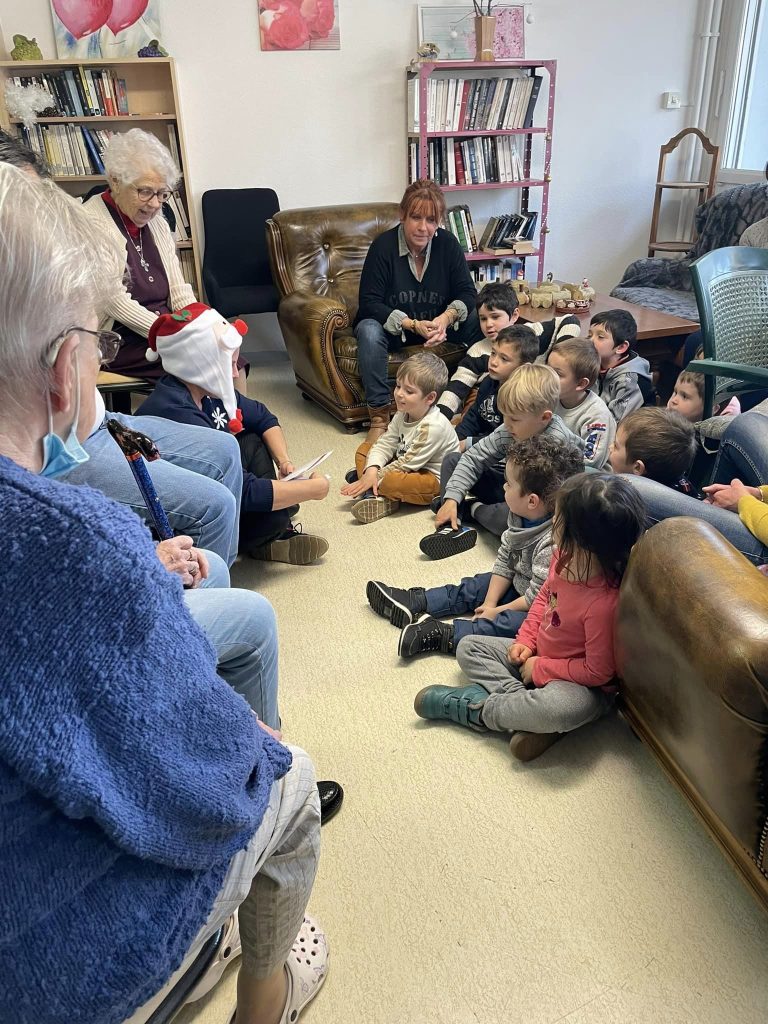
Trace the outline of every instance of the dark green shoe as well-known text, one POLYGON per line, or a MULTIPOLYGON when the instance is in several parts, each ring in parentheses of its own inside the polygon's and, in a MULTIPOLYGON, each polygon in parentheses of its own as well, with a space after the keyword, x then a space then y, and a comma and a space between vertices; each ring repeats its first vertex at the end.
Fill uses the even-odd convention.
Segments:
POLYGON ((430 720, 448 720, 479 731, 487 731, 481 719, 482 705, 488 697, 488 692, 476 683, 461 687, 452 687, 441 685, 434 685, 423 688, 414 698, 414 709, 420 717, 430 720))

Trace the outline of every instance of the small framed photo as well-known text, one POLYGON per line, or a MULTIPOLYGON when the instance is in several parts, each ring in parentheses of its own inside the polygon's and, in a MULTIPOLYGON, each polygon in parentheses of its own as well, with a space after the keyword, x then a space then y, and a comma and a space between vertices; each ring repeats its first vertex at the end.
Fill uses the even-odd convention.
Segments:
MULTIPOLYGON (((460 5, 440 7, 418 5, 418 43, 432 42, 438 44, 440 51, 437 61, 472 61, 476 51, 474 23, 475 13, 473 5, 460 5)), ((496 28, 493 57, 497 60, 525 58, 524 34, 525 8, 519 5, 498 5, 491 10, 496 19, 496 28)))

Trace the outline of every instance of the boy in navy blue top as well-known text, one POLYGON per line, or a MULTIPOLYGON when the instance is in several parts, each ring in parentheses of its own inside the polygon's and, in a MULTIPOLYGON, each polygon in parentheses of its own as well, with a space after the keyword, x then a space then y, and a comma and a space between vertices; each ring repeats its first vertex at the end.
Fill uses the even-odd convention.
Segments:
POLYGON ((233 326, 208 306, 196 302, 175 313, 159 316, 150 331, 147 358, 153 361, 161 357, 166 375, 159 380, 152 395, 137 409, 137 415, 150 415, 234 433, 240 446, 243 469, 243 487, 240 517, 240 549, 255 559, 303 564, 315 561, 328 550, 326 539, 297 530, 290 522, 301 501, 325 498, 329 487, 327 477, 314 475, 308 479, 284 480, 294 469, 279 422, 266 406, 235 391, 233 381, 238 375, 236 362, 246 325, 240 320, 233 326))
MULTIPOLYGON (((533 363, 539 353, 538 340, 526 325, 505 327, 497 333, 492 341, 487 374, 479 385, 475 399, 456 428, 456 433, 460 441, 460 451, 464 452, 475 443, 501 425, 503 417, 498 408, 497 401, 499 389, 517 367, 525 363, 533 363)), ((457 455, 453 460, 451 472, 458 460, 457 455)))

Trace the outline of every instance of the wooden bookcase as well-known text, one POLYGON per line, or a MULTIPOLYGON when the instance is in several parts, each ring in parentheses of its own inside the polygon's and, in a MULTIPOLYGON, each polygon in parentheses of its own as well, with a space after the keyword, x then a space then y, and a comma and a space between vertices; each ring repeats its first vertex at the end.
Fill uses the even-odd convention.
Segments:
POLYGON ((515 181, 439 185, 444 193, 494 190, 520 190, 520 213, 529 213, 533 190, 539 213, 534 240, 534 251, 525 255, 505 256, 482 250, 465 253, 468 262, 488 262, 516 258, 524 263, 527 258, 537 258, 538 279, 543 279, 547 235, 549 231, 548 216, 552 139, 557 62, 553 60, 519 60, 487 62, 422 62, 416 70, 407 69, 408 89, 418 89, 418 131, 411 102, 407 103, 408 176, 411 181, 410 142, 416 140, 418 165, 422 177, 428 176, 430 139, 449 138, 459 142, 473 138, 510 137, 520 139, 521 147, 522 179, 515 181), (428 131, 428 82, 434 78, 507 78, 521 71, 527 71, 529 75, 542 75, 542 80, 534 111, 533 126, 502 130, 446 131, 428 131))
MULTIPOLYGON (((202 295, 200 269, 199 237, 192 199, 187 183, 187 156, 174 58, 135 58, 70 61, 64 60, 0 61, 0 124, 5 130, 19 134, 21 122, 10 117, 5 102, 5 82, 10 77, 32 77, 43 73, 79 68, 101 69, 113 67, 118 77, 125 80, 129 111, 129 115, 39 118, 38 124, 71 124, 123 132, 136 127, 155 134, 167 147, 169 143, 168 125, 173 125, 176 133, 182 176, 179 188, 190 224, 191 241, 178 243, 180 250, 188 250, 192 262, 189 282, 198 296, 202 295)), ((83 196, 96 184, 105 180, 102 175, 71 175, 54 175, 54 180, 72 195, 83 196)))

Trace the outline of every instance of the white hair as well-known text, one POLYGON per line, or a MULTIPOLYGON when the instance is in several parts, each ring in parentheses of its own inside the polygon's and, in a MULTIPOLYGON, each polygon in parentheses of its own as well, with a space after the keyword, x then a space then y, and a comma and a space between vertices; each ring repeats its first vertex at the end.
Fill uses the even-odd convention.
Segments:
POLYGON ((173 188, 179 181, 181 174, 169 150, 155 136, 136 127, 124 133, 116 133, 109 139, 103 154, 103 161, 107 177, 126 185, 136 184, 142 173, 152 171, 165 181, 168 188, 173 188))
POLYGON ((79 204, 51 181, 42 179, 0 162, 0 356, 0 417, 18 415, 18 407, 34 395, 41 395, 50 380, 45 358, 54 339, 71 326, 86 326, 85 319, 101 313, 115 288, 113 263, 105 251, 105 244, 79 204))

